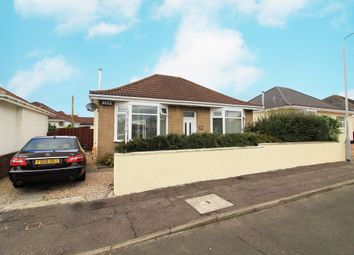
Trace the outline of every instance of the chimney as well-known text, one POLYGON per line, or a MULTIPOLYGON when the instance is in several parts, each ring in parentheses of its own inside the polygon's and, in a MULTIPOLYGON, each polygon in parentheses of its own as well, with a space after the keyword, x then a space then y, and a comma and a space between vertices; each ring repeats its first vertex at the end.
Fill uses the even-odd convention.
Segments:
POLYGON ((102 86, 102 70, 104 69, 100 68, 98 70, 98 89, 101 90, 102 86))
POLYGON ((265 106, 265 93, 266 92, 262 91, 262 107, 264 110, 265 106))

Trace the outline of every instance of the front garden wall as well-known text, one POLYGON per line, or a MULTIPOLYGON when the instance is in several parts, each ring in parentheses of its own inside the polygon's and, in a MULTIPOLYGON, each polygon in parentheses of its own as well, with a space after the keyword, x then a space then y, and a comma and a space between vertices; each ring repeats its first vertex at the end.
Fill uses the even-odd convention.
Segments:
POLYGON ((345 161, 345 149, 343 135, 340 135, 339 142, 318 142, 296 143, 268 144, 264 144, 254 147, 205 149, 172 151, 140 152, 123 154, 119 153, 115 153, 114 172, 114 191, 115 195, 122 195, 195 182, 220 179, 275 170, 316 164, 345 161))

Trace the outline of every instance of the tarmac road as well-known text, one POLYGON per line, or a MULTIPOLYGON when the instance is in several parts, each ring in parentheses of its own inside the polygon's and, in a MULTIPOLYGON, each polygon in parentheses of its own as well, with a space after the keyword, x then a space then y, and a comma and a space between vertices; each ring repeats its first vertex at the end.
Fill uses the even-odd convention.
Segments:
POLYGON ((354 254, 354 186, 351 185, 302 200, 221 222, 166 237, 156 240, 117 250, 111 253, 117 255, 137 255, 141 254, 148 255, 163 255, 192 254, 196 255, 217 254, 240 254, 244 255, 251 254, 306 254, 313 255, 336 254, 354 254))

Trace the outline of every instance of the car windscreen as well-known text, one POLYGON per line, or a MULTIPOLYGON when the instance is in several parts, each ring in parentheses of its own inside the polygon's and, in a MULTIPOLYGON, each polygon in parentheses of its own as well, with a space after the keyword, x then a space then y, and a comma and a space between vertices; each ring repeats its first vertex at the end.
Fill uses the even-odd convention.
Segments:
POLYGON ((25 152, 26 151, 51 151, 70 150, 75 150, 79 149, 76 139, 70 138, 37 138, 31 140, 25 145, 21 151, 25 152))

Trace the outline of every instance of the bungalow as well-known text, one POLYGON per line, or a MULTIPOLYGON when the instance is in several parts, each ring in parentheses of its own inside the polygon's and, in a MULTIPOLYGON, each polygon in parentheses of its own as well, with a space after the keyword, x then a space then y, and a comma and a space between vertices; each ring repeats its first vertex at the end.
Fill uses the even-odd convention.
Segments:
MULTIPOLYGON (((269 90, 263 93, 248 101, 249 102, 260 106, 264 109, 254 112, 254 119, 255 121, 265 115, 269 112, 276 110, 283 109, 294 109, 309 112, 318 115, 329 116, 334 118, 338 120, 343 128, 346 125, 344 120, 345 114, 344 108, 332 103, 330 99, 326 99, 322 100, 316 98, 292 89, 284 87, 274 87, 269 90)), ((353 140, 354 115, 354 109, 350 109, 349 122, 349 127, 351 140, 353 140)))
POLYGON ((253 111, 261 108, 251 103, 245 102, 225 95, 202 86, 180 77, 156 74, 146 78, 112 89, 90 91, 89 95, 91 102, 97 104, 97 110, 94 114, 94 152, 99 159, 106 154, 110 154, 114 152, 115 143, 130 140, 138 137, 147 138, 174 133, 189 135, 193 133, 240 133, 246 124, 253 122, 253 111))
POLYGON ((0 125, 0 178, 7 175, 9 161, 13 154, 19 150, 30 138, 37 136, 42 136, 47 134, 48 126, 48 116, 51 116, 51 113, 33 105, 24 99, 1 87, 0 88, 0 114, 1 118, 0 125))

